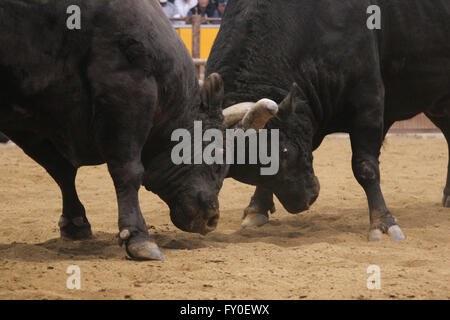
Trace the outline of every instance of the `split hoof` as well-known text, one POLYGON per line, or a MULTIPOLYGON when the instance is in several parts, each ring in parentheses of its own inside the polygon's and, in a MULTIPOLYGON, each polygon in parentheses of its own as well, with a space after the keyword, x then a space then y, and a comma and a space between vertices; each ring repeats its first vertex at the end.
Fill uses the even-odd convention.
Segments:
POLYGON ((138 260, 164 260, 164 257, 157 245, 153 241, 146 239, 142 239, 129 242, 131 236, 131 232, 127 229, 123 229, 119 234, 119 245, 122 246, 125 242, 126 248, 127 253, 131 259, 138 260))
POLYGON ((382 241, 382 233, 380 229, 371 229, 368 234, 368 240, 371 241, 382 241))
POLYGON ((276 211, 275 205, 273 204, 266 210, 262 209, 258 206, 251 203, 244 211, 242 219, 243 219, 242 225, 241 223, 242 228, 253 227, 259 227, 265 224, 269 221, 269 216, 268 212, 273 213, 276 211))
POLYGON ((244 218, 242 224, 242 228, 253 227, 259 227, 265 224, 269 221, 269 217, 267 214, 253 213, 248 213, 244 218))
MULTIPOLYGON (((401 229, 398 225, 393 225, 388 228, 386 233, 391 237, 391 240, 396 241, 404 240, 406 238, 405 237, 401 229)), ((369 230, 368 239, 370 241, 382 241, 382 237, 383 233, 380 229, 377 228, 369 230)))
POLYGON ((398 225, 394 225, 390 227, 389 226, 388 233, 393 241, 398 241, 406 239, 402 231, 398 225))
POLYGON ((443 207, 448 208, 450 208, 450 195, 445 195, 444 193, 443 203, 443 207))
POLYGON ((164 260, 164 256, 158 247, 155 243, 149 240, 145 240, 143 241, 136 242, 129 244, 127 244, 126 249, 127 252, 130 257, 135 260, 160 260, 158 261, 164 260))
POLYGON ((71 219, 61 216, 58 224, 60 228, 60 233, 61 237, 66 239, 73 240, 82 240, 90 238, 92 235, 91 227, 89 221, 84 217, 78 217, 71 219))

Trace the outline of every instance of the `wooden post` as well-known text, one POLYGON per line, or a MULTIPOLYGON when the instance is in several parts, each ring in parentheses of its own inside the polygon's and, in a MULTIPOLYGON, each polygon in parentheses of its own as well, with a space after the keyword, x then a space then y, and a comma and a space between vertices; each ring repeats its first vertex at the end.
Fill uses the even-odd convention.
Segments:
POLYGON ((204 80, 205 64, 206 66, 207 60, 205 59, 194 59, 194 63, 196 67, 197 76, 199 80, 199 81, 203 82, 204 80))
POLYGON ((196 14, 192 16, 192 56, 195 60, 196 59, 200 58, 200 45, 201 41, 200 32, 202 19, 201 15, 196 14))

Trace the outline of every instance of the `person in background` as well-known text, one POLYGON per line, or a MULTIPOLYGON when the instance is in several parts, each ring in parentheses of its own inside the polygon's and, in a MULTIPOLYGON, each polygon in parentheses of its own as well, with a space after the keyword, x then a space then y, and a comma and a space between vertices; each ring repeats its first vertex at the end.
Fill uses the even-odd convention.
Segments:
POLYGON ((217 0, 217 7, 219 14, 219 15, 222 19, 225 9, 225 8, 227 4, 227 0, 217 0))
MULTIPOLYGON (((181 16, 176 6, 171 2, 167 0, 159 0, 161 5, 164 12, 168 18, 180 18, 181 16)), ((181 22, 175 21, 171 21, 172 24, 178 24, 181 22)))
POLYGON ((187 17, 190 10, 198 4, 198 1, 196 0, 175 0, 174 3, 181 17, 187 17))
MULTIPOLYGON (((208 0, 198 0, 198 4, 190 10, 188 15, 191 16, 197 13, 203 17, 212 18, 220 18, 219 13, 216 6, 208 0)), ((212 22, 215 23, 220 23, 218 22, 212 22)), ((204 22, 207 23, 209 22, 204 22)))

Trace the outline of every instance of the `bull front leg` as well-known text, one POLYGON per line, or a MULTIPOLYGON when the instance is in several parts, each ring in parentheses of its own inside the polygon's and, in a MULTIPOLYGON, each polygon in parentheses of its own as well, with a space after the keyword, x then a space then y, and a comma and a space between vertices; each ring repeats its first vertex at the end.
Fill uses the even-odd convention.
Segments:
POLYGON ((243 217, 242 228, 252 227, 256 227, 261 226, 265 224, 269 221, 269 217, 268 212, 273 213, 276 211, 273 201, 273 193, 267 189, 260 186, 257 186, 254 194, 251 199, 250 203, 244 211, 243 217))
POLYGON ((92 92, 95 96, 95 104, 96 116, 94 125, 97 144, 114 183, 118 205, 119 245, 125 244, 126 250, 130 257, 137 260, 163 260, 163 256, 154 240, 149 234, 139 205, 138 192, 142 184, 144 169, 141 158, 142 151, 151 130, 157 95, 157 87, 154 77, 142 77, 140 69, 132 69, 125 64, 128 72, 114 70, 115 64, 106 59, 102 59, 94 62, 92 74, 96 74, 92 92), (97 68, 102 72, 94 72, 97 68))
POLYGON ((369 241, 378 241, 382 240, 382 233, 388 233, 392 240, 402 240, 405 238, 396 220, 390 212, 386 205, 380 186, 380 180, 379 157, 384 134, 383 116, 384 110, 384 95, 380 85, 375 92, 367 87, 358 88, 356 96, 351 104, 357 106, 356 116, 354 116, 350 135, 352 150, 352 167, 355 178, 363 188, 366 194, 368 202, 370 219, 370 227, 368 237, 369 241))
POLYGON ((119 245, 125 244, 128 255, 133 258, 139 260, 163 260, 163 256, 155 242, 148 233, 145 221, 141 212, 138 197, 138 192, 142 183, 142 178, 144 169, 139 156, 134 159, 126 160, 125 159, 117 160, 110 159, 107 163, 109 171, 115 186, 119 212, 119 245))

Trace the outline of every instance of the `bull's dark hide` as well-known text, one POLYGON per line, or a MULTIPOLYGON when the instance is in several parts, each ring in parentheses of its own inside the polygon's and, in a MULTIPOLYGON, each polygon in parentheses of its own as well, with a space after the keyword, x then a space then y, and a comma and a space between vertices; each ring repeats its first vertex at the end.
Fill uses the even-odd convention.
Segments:
MULTIPOLYGON (((395 121, 408 119, 423 111, 441 129, 448 141, 450 137, 450 2, 446 0, 348 0, 344 1, 326 0, 229 0, 220 30, 208 61, 206 75, 216 71, 222 75, 225 86, 224 108, 235 103, 268 98, 280 103, 291 90, 293 114, 276 117, 268 122, 267 128, 280 128, 280 171, 274 177, 260 176, 257 168, 245 166, 231 166, 229 175, 241 181, 256 185, 257 189, 246 212, 266 215, 269 210, 273 211, 272 194, 276 195, 289 212, 298 212, 307 209, 317 196, 319 187, 312 166, 312 152, 327 134, 335 132, 349 132, 351 140, 353 155, 352 165, 355 176, 366 192, 369 204, 372 229, 386 232, 396 223, 386 206, 379 185, 380 180, 378 159, 382 142, 387 131, 395 121), (367 8, 376 4, 381 10, 381 30, 368 29, 366 21, 374 11, 367 8)), ((444 194, 444 205, 450 206, 450 176, 444 194)), ((402 238, 398 232, 392 238, 402 238)))
POLYGON ((149 235, 139 207, 137 192, 142 183, 168 203, 173 221, 180 228, 187 231, 205 233, 214 229, 218 219, 218 203, 217 196, 225 174, 226 166, 186 165, 175 166, 171 160, 171 133, 178 128, 192 130, 194 120, 202 120, 204 130, 212 127, 223 129, 221 111, 223 85, 218 75, 207 80, 203 89, 199 87, 193 62, 187 50, 167 19, 157 1, 139 0, 40 0, 0 0, 0 129, 30 156, 45 168, 61 188, 63 197, 63 212, 59 224, 62 236, 78 239, 87 237, 92 233, 84 209, 78 198, 74 183, 77 170, 80 166, 106 163, 115 185, 118 200, 120 237, 132 257, 143 259, 161 259, 161 254, 149 235), (76 12, 67 8, 77 5, 81 14, 80 29, 67 28, 67 20, 76 12))

